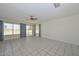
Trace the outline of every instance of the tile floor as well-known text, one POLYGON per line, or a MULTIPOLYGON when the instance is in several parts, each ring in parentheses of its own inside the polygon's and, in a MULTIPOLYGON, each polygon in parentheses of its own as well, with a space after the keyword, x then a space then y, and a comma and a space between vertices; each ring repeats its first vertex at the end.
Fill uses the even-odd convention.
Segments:
POLYGON ((44 38, 33 37, 30 37, 26 38, 16 39, 10 40, 6 40, 2 42, 0 42, 0 56, 79 56, 79 46, 66 43, 58 41, 48 39, 44 38))

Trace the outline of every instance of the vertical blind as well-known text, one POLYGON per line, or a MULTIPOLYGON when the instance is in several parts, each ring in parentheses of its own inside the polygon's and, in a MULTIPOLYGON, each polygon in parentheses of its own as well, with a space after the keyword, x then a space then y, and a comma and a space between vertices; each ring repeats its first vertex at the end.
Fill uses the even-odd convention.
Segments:
POLYGON ((26 37, 26 24, 22 24, 21 22, 20 27, 20 35, 21 39, 22 37, 26 37))
POLYGON ((0 41, 3 41, 3 21, 0 21, 0 41))

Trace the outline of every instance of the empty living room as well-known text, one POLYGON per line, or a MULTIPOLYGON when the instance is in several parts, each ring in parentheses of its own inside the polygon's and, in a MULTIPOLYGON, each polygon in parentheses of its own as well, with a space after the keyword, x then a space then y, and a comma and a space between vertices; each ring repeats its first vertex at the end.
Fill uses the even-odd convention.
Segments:
POLYGON ((0 56, 79 56, 79 27, 78 29, 79 25, 79 3, 0 3, 0 56))

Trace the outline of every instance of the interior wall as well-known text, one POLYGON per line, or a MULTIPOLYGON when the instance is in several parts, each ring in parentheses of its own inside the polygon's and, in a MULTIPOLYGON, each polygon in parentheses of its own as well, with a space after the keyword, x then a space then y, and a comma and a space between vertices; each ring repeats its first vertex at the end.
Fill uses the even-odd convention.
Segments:
POLYGON ((75 16, 64 17, 66 18, 52 20, 42 23, 42 31, 41 29, 42 33, 42 37, 48 38, 53 40, 57 40, 69 43, 79 45, 79 15, 73 15, 75 16))

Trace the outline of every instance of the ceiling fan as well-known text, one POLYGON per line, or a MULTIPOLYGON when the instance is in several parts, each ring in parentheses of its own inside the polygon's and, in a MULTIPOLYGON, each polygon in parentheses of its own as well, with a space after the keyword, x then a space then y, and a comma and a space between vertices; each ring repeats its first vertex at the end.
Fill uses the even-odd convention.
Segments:
POLYGON ((33 16, 30 16, 30 20, 34 21, 38 19, 37 18, 33 16))
MULTIPOLYGON (((33 22, 37 20, 37 17, 33 16, 29 16, 29 18, 28 19, 33 22)), ((53 3, 53 6, 56 8, 60 7, 60 3, 53 3)))
POLYGON ((31 16, 27 17, 27 19, 28 21, 26 22, 31 23, 36 23, 37 21, 37 17, 33 16, 31 16))

